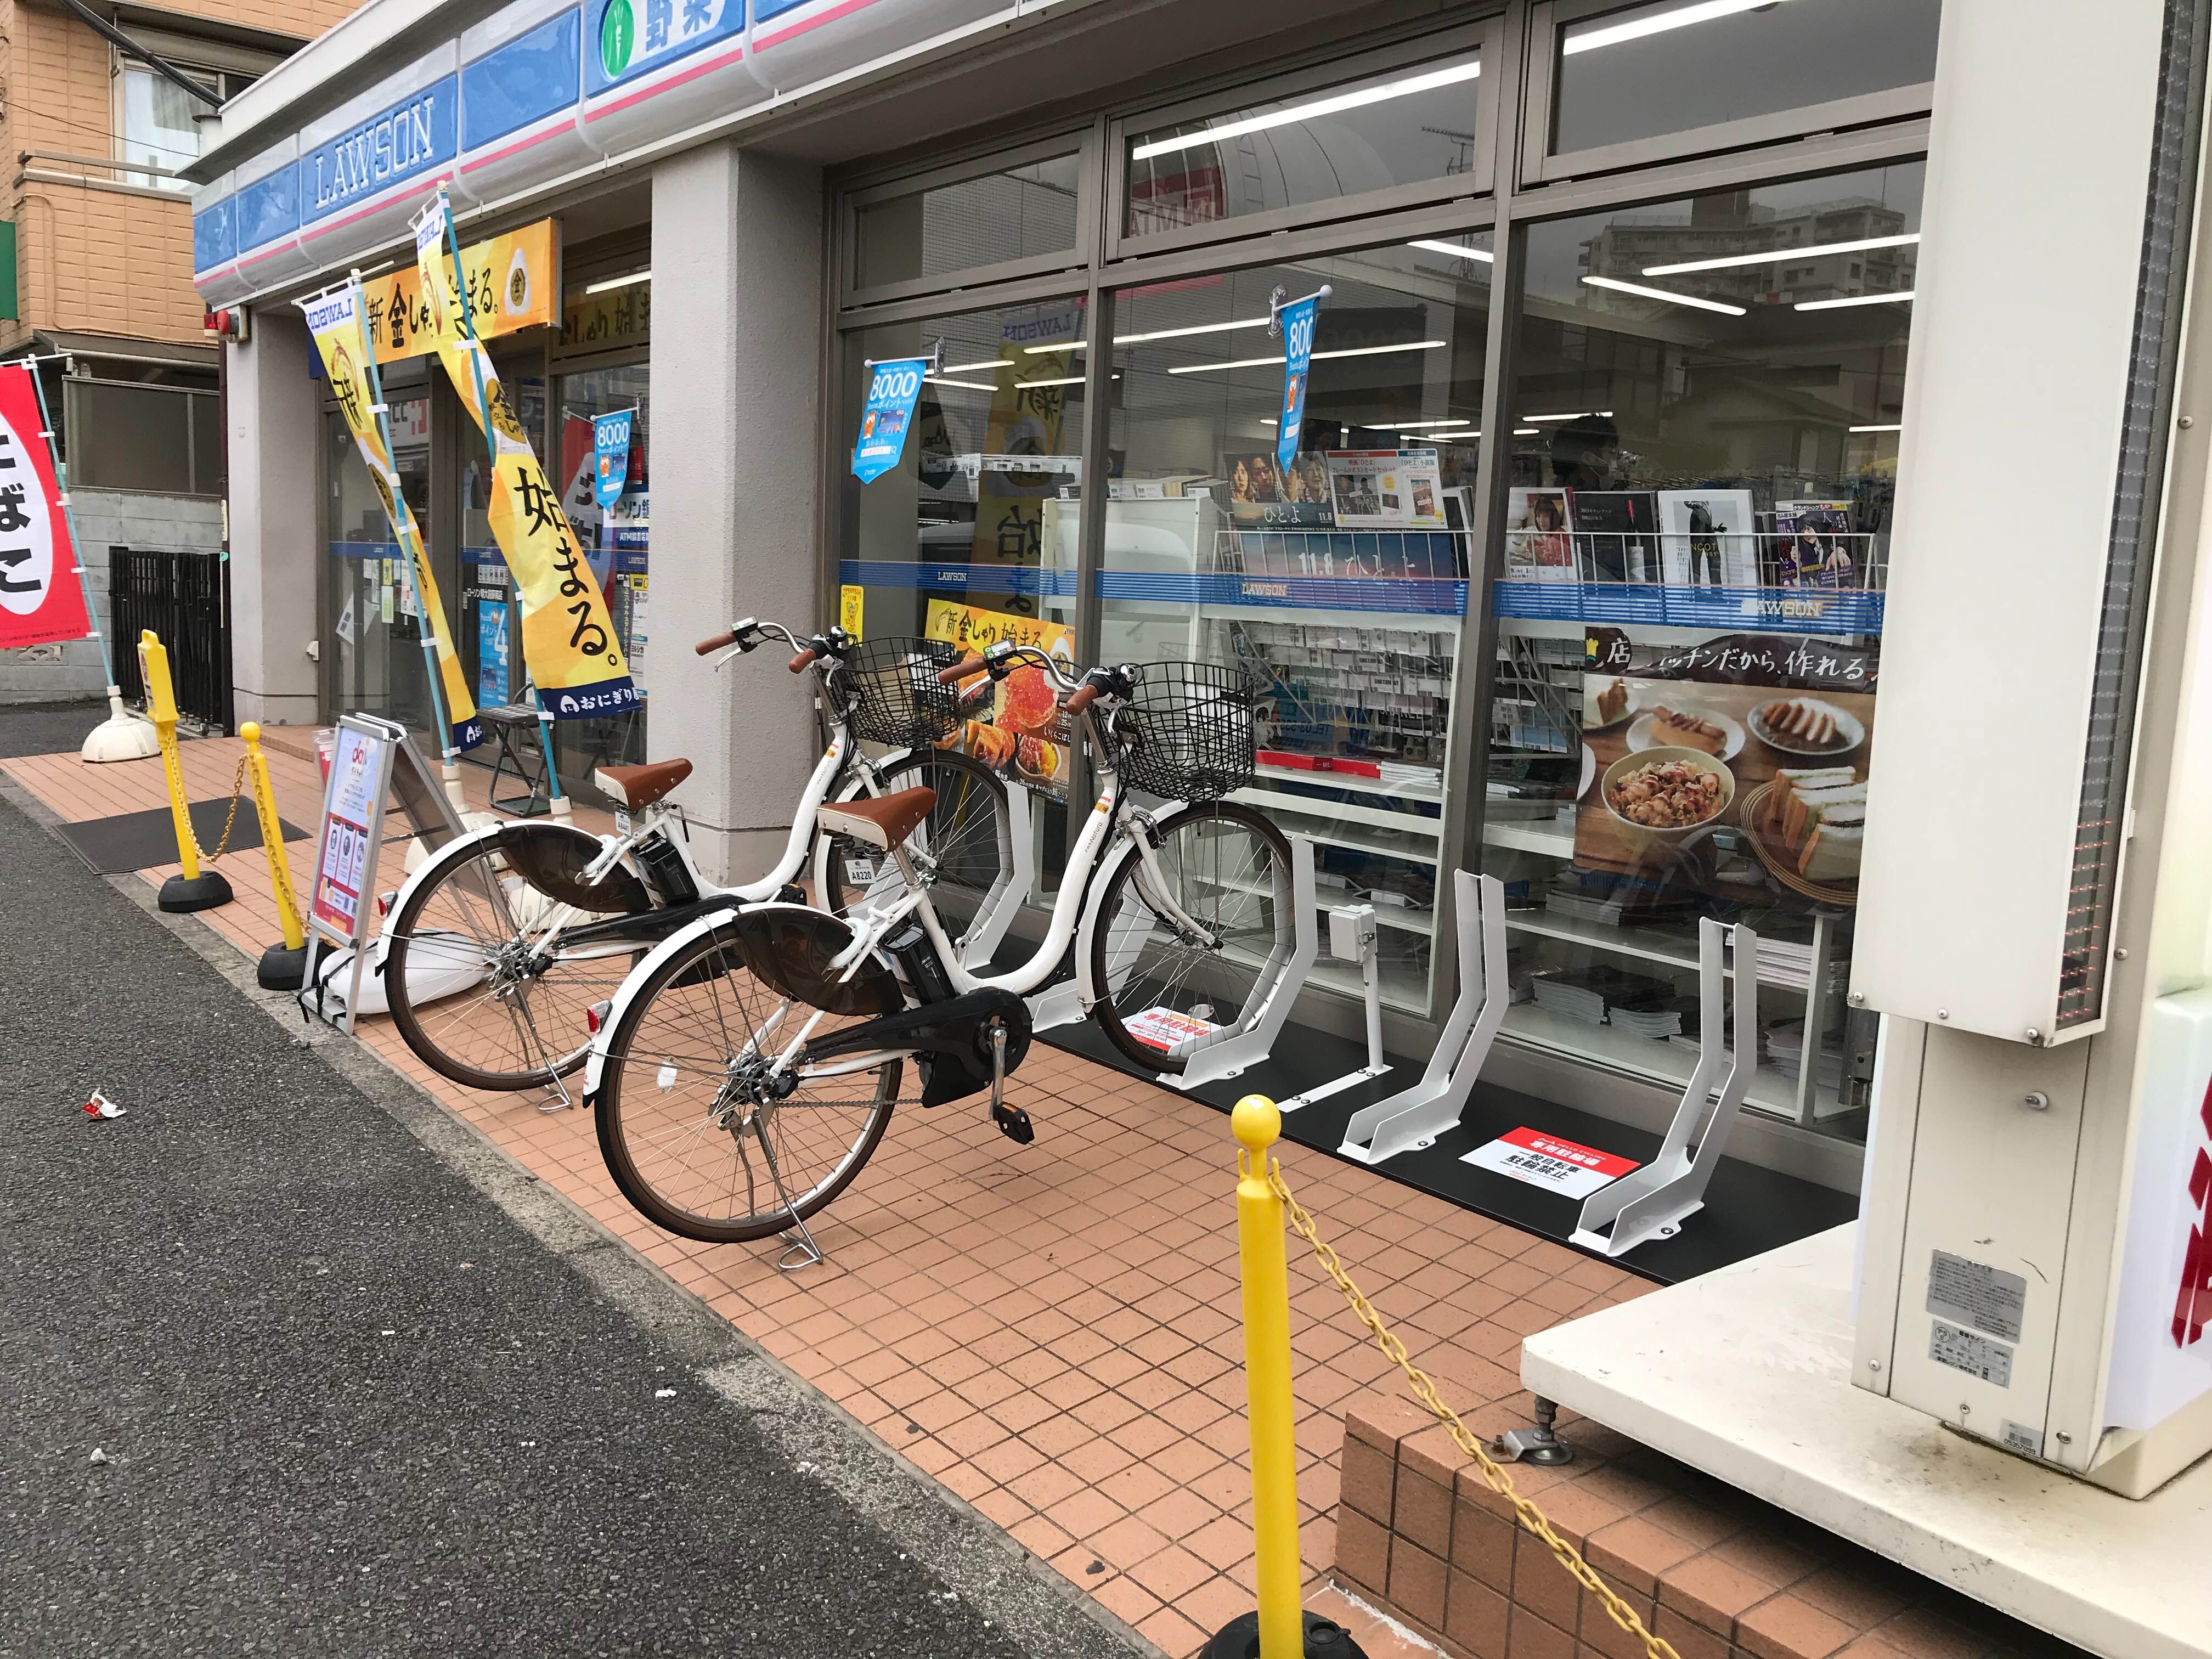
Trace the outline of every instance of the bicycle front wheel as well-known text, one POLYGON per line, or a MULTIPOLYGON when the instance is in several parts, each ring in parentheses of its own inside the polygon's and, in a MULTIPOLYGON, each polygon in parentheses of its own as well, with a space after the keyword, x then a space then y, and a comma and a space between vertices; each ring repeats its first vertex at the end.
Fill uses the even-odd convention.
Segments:
POLYGON ((1296 936, 1291 850, 1286 836, 1257 811, 1237 804, 1211 803, 1186 809, 1162 822, 1152 868, 1134 854, 1121 863, 1103 896, 1090 944, 1092 982, 1103 991, 1091 1015, 1122 1055, 1153 1072, 1182 1073, 1191 1057, 1238 1034, 1256 1018, 1286 973, 1296 936))
MULTIPOLYGON (((641 1214, 671 1233, 708 1243, 744 1242, 781 1232, 830 1204, 852 1182, 879 1144, 896 1103, 905 1068, 897 1059, 837 1076, 776 1079, 769 1065, 816 1011, 785 1001, 749 971, 735 945, 712 930, 677 951, 641 986, 609 1036, 594 1113, 602 1156, 623 1194, 641 1214)), ((853 1022, 830 1017, 817 1028, 817 1036, 853 1022)))
POLYGON ((619 867, 591 889, 582 885, 580 874, 603 850, 597 838, 570 825, 519 823, 501 825, 493 835, 465 836, 438 854, 387 926, 384 978, 394 1026, 416 1055, 439 1074, 465 1086, 488 1091, 511 1091, 548 1085, 581 1066, 591 1047, 586 1009, 611 997, 653 941, 615 940, 574 947, 538 936, 562 904, 589 899, 580 921, 649 910, 651 896, 633 874, 619 867))

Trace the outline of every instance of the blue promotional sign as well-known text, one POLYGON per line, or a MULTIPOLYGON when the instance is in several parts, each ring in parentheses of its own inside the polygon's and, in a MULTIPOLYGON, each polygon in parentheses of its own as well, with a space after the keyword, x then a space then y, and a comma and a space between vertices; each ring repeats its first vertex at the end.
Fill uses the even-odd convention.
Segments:
POLYGON ((635 412, 634 408, 593 417, 594 471, 594 496, 603 513, 613 507, 624 493, 635 412))
POLYGON ((1277 313, 1285 349, 1285 382, 1278 430, 1278 462, 1279 469, 1290 469, 1299 447, 1319 299, 1329 291, 1325 288, 1311 296, 1281 307, 1277 313))
POLYGON ((503 706, 510 701, 508 606, 505 601, 485 599, 478 601, 478 702, 486 708, 503 706))
POLYGON ((852 463, 852 471, 861 482, 868 483, 897 465, 911 427, 923 377, 931 359, 918 357, 874 362, 852 463))

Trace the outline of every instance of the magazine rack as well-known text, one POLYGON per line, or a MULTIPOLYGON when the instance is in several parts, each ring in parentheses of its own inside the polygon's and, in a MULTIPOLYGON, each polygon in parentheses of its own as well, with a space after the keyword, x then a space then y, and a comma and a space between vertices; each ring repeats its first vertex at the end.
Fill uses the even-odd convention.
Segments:
POLYGON ((1700 1045, 1698 1057, 1658 1155, 1652 1162, 1589 1195, 1584 1201, 1572 1244, 1614 1258, 1648 1241, 1675 1236, 1686 1218, 1703 1206, 1703 1198, 1758 1064, 1758 937, 1741 924, 1729 928, 1708 916, 1699 922, 1700 1045), (1732 1012, 1727 1009, 1723 945, 1726 934, 1735 984, 1732 1012), (1716 1094, 1714 1082, 1726 1056, 1727 1073, 1716 1094))
POLYGON ((1504 920, 1504 890, 1497 877, 1455 872, 1455 893, 1461 991, 1420 1082, 1355 1113, 1347 1124, 1340 1155, 1375 1164, 1406 1151, 1426 1148, 1439 1134, 1456 1125, 1510 1003, 1504 920))

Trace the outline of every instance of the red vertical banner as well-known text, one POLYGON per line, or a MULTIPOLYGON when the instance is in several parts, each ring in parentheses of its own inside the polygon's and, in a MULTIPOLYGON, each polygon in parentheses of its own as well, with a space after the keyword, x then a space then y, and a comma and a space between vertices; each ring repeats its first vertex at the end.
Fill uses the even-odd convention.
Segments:
POLYGON ((82 639, 92 633, 51 451, 44 436, 39 400, 29 378, 35 369, 21 364, 0 364, 0 649, 82 639))

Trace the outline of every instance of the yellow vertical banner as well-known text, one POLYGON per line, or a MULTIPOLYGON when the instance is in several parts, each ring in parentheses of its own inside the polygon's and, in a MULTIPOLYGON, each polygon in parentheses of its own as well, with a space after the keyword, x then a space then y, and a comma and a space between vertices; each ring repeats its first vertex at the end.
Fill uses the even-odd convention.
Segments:
POLYGON ((556 720, 605 716, 641 706, 605 599, 540 463, 511 407, 488 353, 465 320, 452 275, 450 209, 442 187, 416 222, 418 269, 437 353, 464 406, 483 430, 492 464, 489 524, 513 579, 520 613, 522 655, 545 713, 556 720))
POLYGON ((448 729, 444 741, 453 750, 468 749, 483 741, 483 730, 451 636, 446 613, 416 520, 404 495, 370 380, 369 355, 358 285, 348 287, 301 303, 335 398, 361 452, 403 555, 412 570, 422 616, 417 621, 431 631, 448 729))

